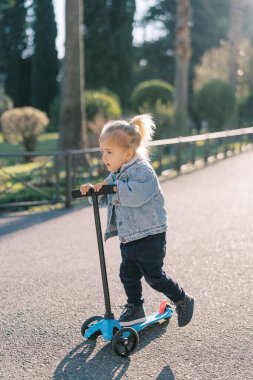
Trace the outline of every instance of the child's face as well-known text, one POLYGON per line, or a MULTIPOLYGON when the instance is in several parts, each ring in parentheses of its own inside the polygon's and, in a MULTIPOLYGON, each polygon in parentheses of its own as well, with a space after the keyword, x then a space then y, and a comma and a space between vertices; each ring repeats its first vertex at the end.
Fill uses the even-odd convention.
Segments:
POLYGON ((122 167, 122 165, 126 164, 134 155, 134 151, 132 149, 120 147, 108 139, 106 139, 100 143, 100 148, 103 156, 102 158, 104 163, 109 171, 112 172, 116 171, 122 167))

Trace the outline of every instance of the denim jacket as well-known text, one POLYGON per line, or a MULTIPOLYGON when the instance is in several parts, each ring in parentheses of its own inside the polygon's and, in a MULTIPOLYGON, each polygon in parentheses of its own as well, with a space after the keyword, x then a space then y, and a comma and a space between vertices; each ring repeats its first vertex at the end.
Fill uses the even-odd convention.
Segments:
POLYGON ((164 204, 164 197, 154 170, 149 162, 136 155, 133 159, 126 164, 122 166, 119 172, 110 174, 104 181, 108 184, 115 184, 117 187, 117 193, 99 197, 99 206, 108 206, 107 225, 105 233, 105 240, 118 235, 121 242, 125 243, 142 238, 148 235, 158 234, 167 230, 167 215, 164 204))

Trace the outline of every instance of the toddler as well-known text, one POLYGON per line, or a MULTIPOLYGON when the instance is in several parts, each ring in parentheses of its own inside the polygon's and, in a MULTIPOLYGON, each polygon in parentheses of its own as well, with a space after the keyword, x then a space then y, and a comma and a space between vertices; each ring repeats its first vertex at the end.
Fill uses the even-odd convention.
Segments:
POLYGON ((179 285, 163 271, 163 262, 166 252, 167 215, 164 205, 164 197, 156 175, 148 159, 148 144, 154 133, 155 125, 152 118, 149 114, 136 116, 128 122, 123 120, 109 122, 103 127, 100 137, 100 146, 104 163, 111 174, 102 182, 94 185, 88 184, 81 185, 80 190, 84 196, 91 186, 98 192, 104 184, 114 184, 116 193, 100 197, 99 202, 101 206, 105 204, 108 208, 107 226, 105 234, 105 240, 113 236, 119 236, 122 261, 120 267, 120 278, 125 290, 127 298, 127 303, 119 319, 121 326, 129 326, 146 320, 145 312, 143 307, 142 286, 141 282, 142 276, 152 288, 162 293, 175 304, 178 317, 178 323, 180 327, 187 325, 192 318, 194 306, 194 299, 185 293, 179 285))

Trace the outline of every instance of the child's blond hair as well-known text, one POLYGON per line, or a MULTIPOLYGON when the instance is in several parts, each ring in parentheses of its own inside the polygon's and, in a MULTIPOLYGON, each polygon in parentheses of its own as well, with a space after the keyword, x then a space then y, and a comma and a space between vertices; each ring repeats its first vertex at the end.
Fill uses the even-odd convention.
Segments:
POLYGON ((143 158, 148 159, 148 145, 152 138, 156 127, 152 117, 150 114, 142 114, 134 117, 128 121, 121 120, 113 121, 108 122, 103 128, 100 137, 100 142, 108 138, 118 145, 122 147, 128 148, 132 148, 136 152, 143 158))

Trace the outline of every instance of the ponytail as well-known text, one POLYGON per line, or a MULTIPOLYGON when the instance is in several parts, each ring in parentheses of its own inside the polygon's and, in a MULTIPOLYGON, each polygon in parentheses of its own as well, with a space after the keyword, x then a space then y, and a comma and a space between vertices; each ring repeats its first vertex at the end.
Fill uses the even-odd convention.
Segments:
POLYGON ((146 148, 148 144, 152 139, 156 127, 151 114, 146 114, 138 115, 131 119, 130 122, 131 125, 134 125, 138 133, 140 134, 141 138, 141 146, 146 148))

